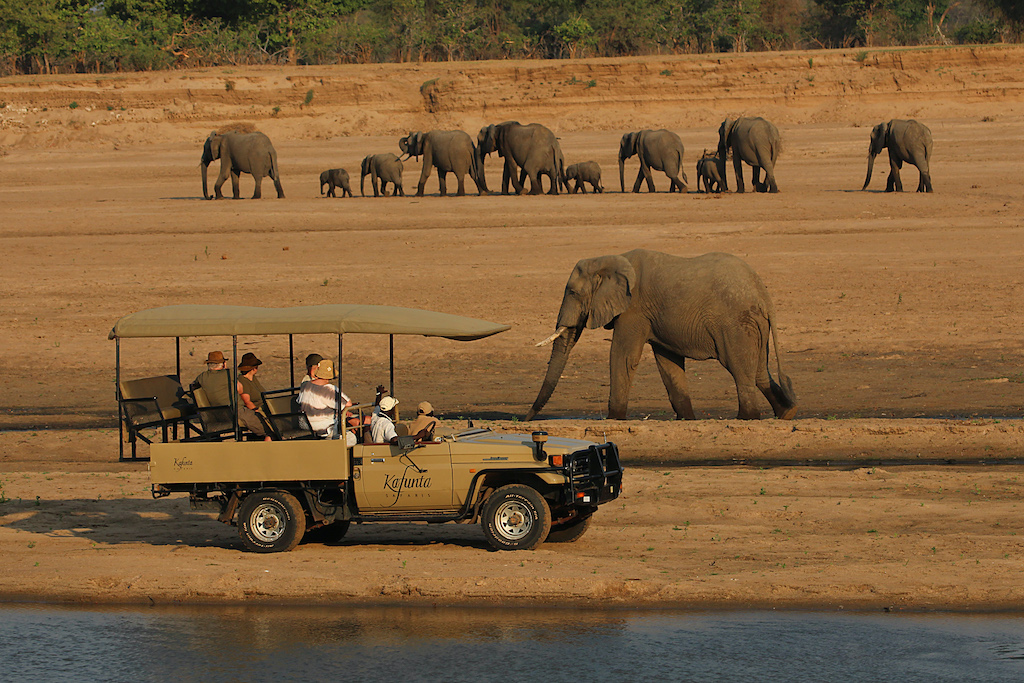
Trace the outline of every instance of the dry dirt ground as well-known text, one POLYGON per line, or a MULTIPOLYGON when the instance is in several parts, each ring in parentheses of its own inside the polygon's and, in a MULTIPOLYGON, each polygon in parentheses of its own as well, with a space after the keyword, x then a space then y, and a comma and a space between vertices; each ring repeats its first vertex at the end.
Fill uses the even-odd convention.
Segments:
MULTIPOLYGON (((649 604, 989 608, 1024 608, 1019 583, 1024 548, 1018 504, 1024 391, 1021 286, 1024 124, 1024 48, 994 47, 867 52, 850 51, 606 60, 233 69, 94 76, 23 77, 0 80, 0 303, 0 545, 5 559, 0 596, 89 601, 357 600, 622 602, 649 604), (291 554, 267 557, 240 552, 234 530, 188 510, 184 499, 149 500, 145 464, 118 464, 111 327, 120 316, 144 308, 188 302, 281 306, 352 301, 426 308, 509 323, 511 331, 476 343, 414 338, 396 339, 397 395, 406 406, 429 398, 454 429, 468 420, 514 430, 538 389, 549 354, 532 343, 551 333, 565 280, 576 260, 639 247, 686 255, 727 250, 751 262, 775 298, 782 363, 801 400, 796 422, 736 422, 735 392, 728 374, 712 360, 688 365, 697 422, 675 423, 650 354, 640 363, 627 421, 606 422, 608 332, 585 332, 543 417, 550 433, 616 440, 628 466, 623 499, 602 509, 580 543, 512 554, 488 552, 478 527, 372 526, 357 527, 341 546, 304 545, 291 554), (397 150, 397 137, 415 129, 458 128, 469 131, 506 119, 543 122, 558 134, 568 163, 594 159, 604 168, 604 195, 439 198, 434 177, 421 197, 322 199, 317 183, 320 170, 341 166, 357 177, 363 155, 397 150), (780 128, 785 146, 777 171, 781 194, 698 195, 692 165, 726 115, 764 115, 780 128), (202 201, 198 162, 204 137, 229 122, 251 122, 275 141, 287 198, 232 201, 202 201), (878 158, 870 191, 862 193, 869 127, 890 118, 918 118, 933 129, 935 194, 884 194, 886 158, 878 158), (663 127, 677 131, 685 144, 690 194, 648 194, 619 194, 615 152, 623 131, 663 127), (793 467, 791 461, 841 464, 843 468, 793 467)), ((351 335, 345 339, 345 389, 364 400, 387 374, 387 340, 351 335)), ((130 340, 121 346, 128 377, 174 372, 173 343, 130 340)), ((267 386, 287 384, 288 344, 280 338, 244 339, 238 349, 262 356, 267 386)), ((230 340, 183 339, 183 375, 193 376, 208 349, 230 349, 230 340)), ((333 349, 331 338, 299 337, 295 355, 333 349)), ((405 188, 414 192, 420 164, 408 161, 405 188)), ((487 165, 489 186, 501 185, 497 158, 487 165)), ((917 170, 904 167, 904 186, 916 187, 917 170)), ((627 185, 637 174, 636 159, 626 163, 627 185)))

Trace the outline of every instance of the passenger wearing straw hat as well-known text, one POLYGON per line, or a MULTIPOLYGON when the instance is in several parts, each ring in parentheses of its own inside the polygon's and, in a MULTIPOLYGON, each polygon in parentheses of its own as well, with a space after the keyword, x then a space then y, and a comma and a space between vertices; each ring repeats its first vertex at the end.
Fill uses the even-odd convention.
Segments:
MULTIPOLYGON (((335 438, 337 433, 336 418, 340 399, 346 407, 353 404, 340 388, 330 383, 336 376, 334 364, 331 359, 322 359, 312 370, 312 379, 302 384, 297 400, 301 409, 306 416, 314 433, 323 438, 335 438)), ((349 445, 355 445, 355 435, 346 431, 346 439, 349 445)))

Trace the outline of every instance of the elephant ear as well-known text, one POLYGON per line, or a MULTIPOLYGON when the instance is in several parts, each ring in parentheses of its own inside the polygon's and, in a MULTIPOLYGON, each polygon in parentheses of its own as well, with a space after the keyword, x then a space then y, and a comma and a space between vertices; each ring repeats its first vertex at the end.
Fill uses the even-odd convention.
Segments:
POLYGON ((591 305, 591 311, 586 326, 591 329, 607 326, 629 307, 633 288, 636 281, 636 273, 630 262, 620 255, 590 259, 585 266, 590 273, 595 288, 591 305))

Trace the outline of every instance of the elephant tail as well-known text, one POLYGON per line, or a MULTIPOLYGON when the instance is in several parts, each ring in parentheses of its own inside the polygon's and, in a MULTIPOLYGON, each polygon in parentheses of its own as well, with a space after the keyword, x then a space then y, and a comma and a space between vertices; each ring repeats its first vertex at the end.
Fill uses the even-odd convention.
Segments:
MULTIPOLYGON (((772 345, 775 350, 777 382, 771 382, 771 391, 779 405, 774 406, 777 418, 784 419, 791 419, 795 416, 797 409, 797 398, 790 378, 782 371, 781 356, 777 339, 776 326, 773 321, 774 317, 774 309, 769 300, 768 321, 772 345)), ((767 347, 764 352, 768 355, 767 347)))
MULTIPOLYGON (((280 178, 277 155, 275 150, 271 149, 269 175, 273 179, 278 198, 284 198, 284 193, 280 178)), ((322 185, 321 187, 321 194, 322 192, 322 185)))

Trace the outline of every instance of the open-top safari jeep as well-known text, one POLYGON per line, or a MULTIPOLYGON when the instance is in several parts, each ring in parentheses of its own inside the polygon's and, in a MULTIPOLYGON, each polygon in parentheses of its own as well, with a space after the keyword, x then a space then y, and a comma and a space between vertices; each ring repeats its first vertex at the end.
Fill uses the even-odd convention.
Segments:
MULTIPOLYGON (((399 437, 397 444, 361 443, 347 447, 345 439, 244 440, 235 403, 213 416, 211 407, 197 406, 196 417, 208 414, 202 426, 186 427, 183 438, 150 445, 150 471, 154 498, 188 492, 192 509, 218 512, 220 522, 235 524, 246 547, 257 552, 288 551, 305 538, 326 542, 342 539, 351 523, 411 521, 481 523, 487 541, 498 550, 532 549, 545 541, 572 542, 584 534, 598 505, 619 497, 622 473, 615 444, 547 437, 547 433, 507 434, 476 428, 422 443, 409 436, 399 437)), ((238 335, 289 335, 289 357, 293 359, 292 334, 336 333, 340 368, 344 333, 386 334, 390 336, 392 393, 394 386, 394 335, 422 335, 469 341, 504 332, 509 326, 428 311, 383 306, 347 305, 271 308, 196 305, 163 307, 131 314, 118 321, 109 336, 117 342, 117 377, 120 385, 120 340, 135 337, 174 337, 179 350, 181 337, 230 336, 235 359, 238 335)), ((363 417, 373 406, 339 407, 337 425, 348 425, 349 416, 363 417)))

